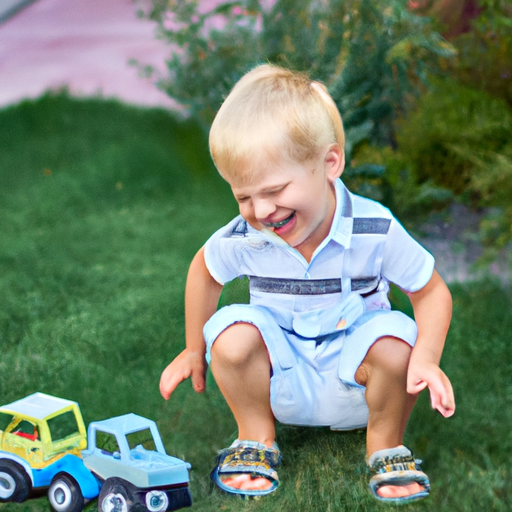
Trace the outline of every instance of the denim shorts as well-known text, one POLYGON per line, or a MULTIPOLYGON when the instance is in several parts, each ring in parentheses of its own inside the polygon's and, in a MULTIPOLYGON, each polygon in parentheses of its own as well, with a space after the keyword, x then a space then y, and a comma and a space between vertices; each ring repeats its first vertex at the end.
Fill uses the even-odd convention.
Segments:
POLYGON ((204 336, 207 347, 207 361, 211 358, 211 347, 219 335, 232 324, 243 322, 256 326, 260 332, 268 350, 272 369, 270 380, 270 398, 272 410, 276 419, 285 424, 311 426, 328 426, 336 430, 348 430, 366 426, 368 419, 368 410, 364 396, 364 388, 356 383, 355 374, 373 343, 384 336, 396 337, 413 346, 417 336, 417 327, 413 320, 401 312, 384 309, 370 311, 363 314, 347 329, 313 339, 301 337, 282 328, 268 309, 264 307, 245 304, 227 306, 216 312, 204 326, 204 336))

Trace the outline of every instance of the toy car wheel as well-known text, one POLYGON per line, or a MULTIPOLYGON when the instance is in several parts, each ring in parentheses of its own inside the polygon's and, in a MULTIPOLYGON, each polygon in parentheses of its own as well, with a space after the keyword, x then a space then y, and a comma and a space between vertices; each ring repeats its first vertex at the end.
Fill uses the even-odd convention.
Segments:
POLYGON ((169 500, 168 496, 165 492, 158 490, 154 490, 148 492, 145 497, 145 501, 146 507, 149 512, 162 512, 166 511, 169 505, 169 500))
POLYGON ((66 475, 60 475, 56 476, 53 480, 48 491, 48 496, 52 510, 56 512, 82 512, 84 505, 84 499, 79 486, 74 479, 66 475))
POLYGON ((111 478, 106 480, 101 489, 98 501, 99 512, 129 512, 132 510, 133 500, 131 493, 125 484, 124 486, 122 479, 117 478, 111 478))
POLYGON ((22 467, 15 463, 8 460, 2 460, 0 463, 0 502, 16 502, 20 503, 26 500, 30 493, 30 486, 28 477, 22 467))

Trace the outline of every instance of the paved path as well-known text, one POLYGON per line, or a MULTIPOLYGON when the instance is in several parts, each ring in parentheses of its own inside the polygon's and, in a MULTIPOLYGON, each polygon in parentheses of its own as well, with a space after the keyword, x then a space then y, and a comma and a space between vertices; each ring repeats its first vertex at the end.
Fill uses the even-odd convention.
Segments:
POLYGON ((35 0, 0 25, 0 107, 17 102, 25 98, 37 97, 47 90, 66 86, 74 94, 87 96, 99 94, 106 97, 115 97, 133 104, 170 107, 174 104, 163 92, 157 90, 150 80, 139 77, 136 69, 128 65, 128 60, 133 59, 162 68, 167 54, 164 44, 154 37, 154 26, 150 21, 137 19, 135 4, 130 0, 35 0))

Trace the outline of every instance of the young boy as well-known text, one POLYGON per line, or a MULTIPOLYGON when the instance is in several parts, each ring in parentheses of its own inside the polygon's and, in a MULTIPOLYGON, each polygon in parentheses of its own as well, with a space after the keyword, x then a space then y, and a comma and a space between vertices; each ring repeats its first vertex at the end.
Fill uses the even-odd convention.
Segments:
POLYGON ((211 476, 220 488, 231 493, 247 495, 267 494, 277 488, 280 453, 275 440, 275 420, 294 425, 329 426, 335 430, 348 430, 367 426, 367 462, 373 474, 369 485, 376 498, 386 501, 412 500, 428 495, 429 482, 402 441, 406 424, 419 391, 429 387, 432 405, 446 418, 454 413, 455 405, 451 383, 438 367, 451 317, 451 295, 435 269, 433 257, 412 239, 386 208, 373 201, 351 194, 339 179, 344 169, 344 134, 340 114, 325 87, 303 75, 267 64, 250 71, 237 83, 218 112, 210 132, 210 151, 219 173, 230 184, 241 214, 211 237, 191 262, 186 288, 186 348, 163 370, 159 389, 166 400, 181 381, 190 377, 195 391, 204 392, 206 361, 238 424, 238 440, 220 453, 211 476), (243 275, 250 276, 250 305, 232 305, 215 312, 223 284, 243 275), (409 294, 416 321, 397 311, 391 311, 387 295, 390 281, 409 294))

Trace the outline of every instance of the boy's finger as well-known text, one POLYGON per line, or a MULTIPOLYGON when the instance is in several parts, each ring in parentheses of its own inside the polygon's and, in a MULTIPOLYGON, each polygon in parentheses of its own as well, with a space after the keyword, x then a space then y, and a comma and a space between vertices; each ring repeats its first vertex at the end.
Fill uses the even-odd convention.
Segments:
POLYGON ((417 381, 412 383, 407 386, 407 392, 410 394, 417 394, 419 393, 427 387, 427 382, 423 380, 419 380, 417 381))
POLYGON ((162 374, 160 381, 160 387, 159 385, 160 392, 164 399, 168 400, 180 382, 184 381, 184 377, 176 373, 172 373, 166 369, 162 374))
POLYGON ((438 411, 446 418, 451 416, 454 414, 455 410, 455 405, 453 404, 445 404, 438 400, 432 400, 432 407, 438 411))
POLYGON ((438 411, 446 418, 453 416, 455 412, 455 408, 454 407, 452 408, 445 408, 439 409, 438 407, 438 411))
POLYGON ((178 384, 173 382, 174 379, 170 378, 172 379, 167 380, 161 379, 160 384, 160 392, 164 399, 169 400, 170 396, 178 384))
POLYGON ((192 384, 193 388, 197 393, 201 393, 205 391, 206 386, 206 382, 204 376, 200 373, 193 373, 192 376, 192 384))
POLYGON ((161 382, 160 385, 159 389, 162 396, 165 400, 168 400, 172 392, 172 389, 169 389, 169 387, 161 382))
POLYGON ((445 383, 435 383, 439 385, 433 385, 429 386, 432 407, 440 412, 445 418, 453 415, 455 411, 455 402, 452 388, 449 383, 443 382, 445 383))

